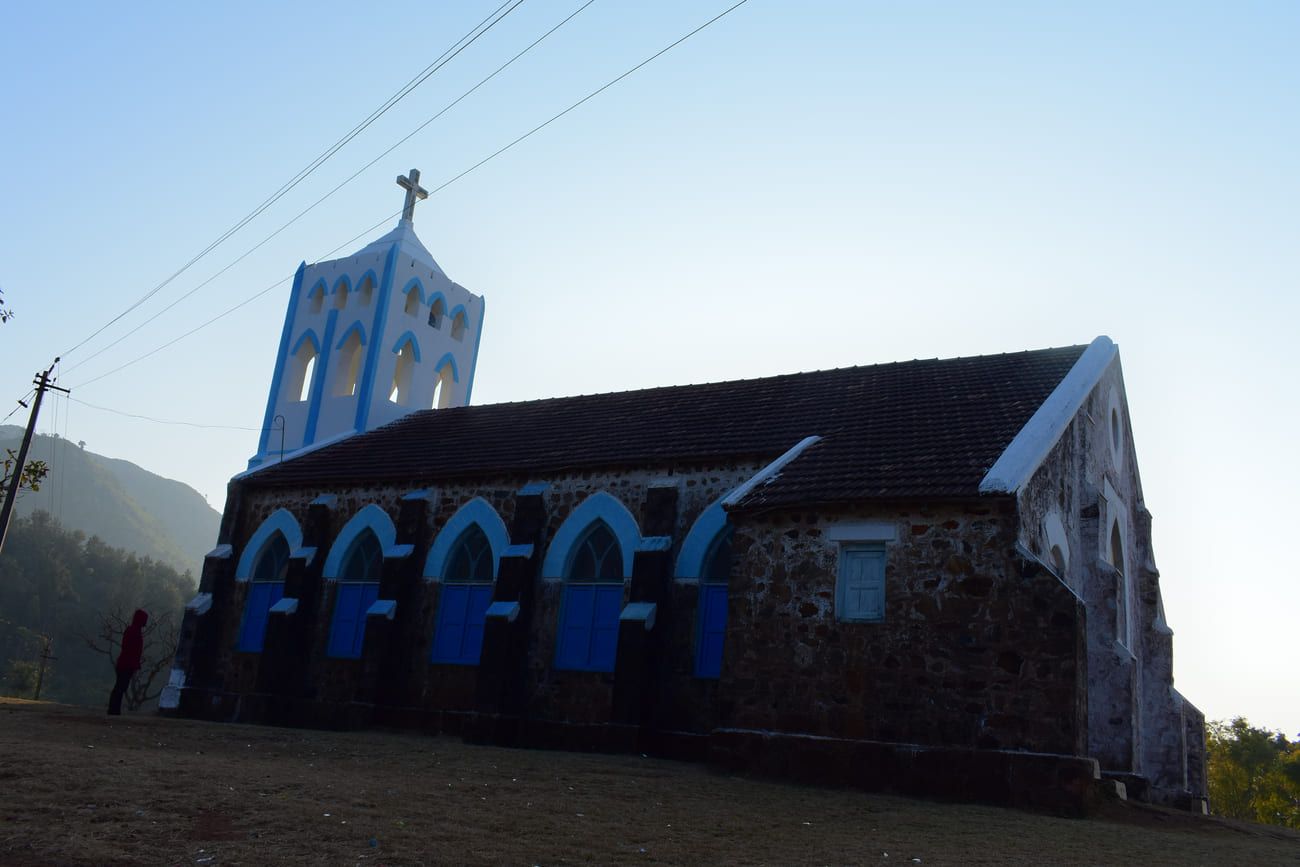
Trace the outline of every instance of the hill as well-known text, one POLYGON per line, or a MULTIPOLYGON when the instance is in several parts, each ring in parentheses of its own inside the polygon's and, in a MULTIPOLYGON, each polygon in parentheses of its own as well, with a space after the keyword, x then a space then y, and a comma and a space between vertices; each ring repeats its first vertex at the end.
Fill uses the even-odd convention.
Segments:
MULTIPOLYGON (((19 499, 15 514, 25 517, 40 509, 52 513, 64 527, 98 537, 109 545, 166 563, 183 572, 199 573, 203 557, 214 545, 221 516, 197 491, 178 481, 161 477, 125 460, 100 455, 54 436, 36 435, 28 459, 48 461, 52 473, 39 492, 25 492, 19 499)), ((24 430, 14 426, 0 426, 0 448, 18 448, 24 430)))
POLYGON ((0 798, 5 824, 0 857, 6 864, 782 864, 986 865, 991 864, 1281 864, 1300 859, 1300 833, 1112 801, 1091 819, 1069 819, 993 807, 923 801, 887 795, 799 786, 721 774, 699 765, 641 757, 548 752, 468 745, 455 738, 374 732, 328 732, 207 723, 142 714, 117 717, 55 705, 0 700, 0 739, 7 753, 0 798))

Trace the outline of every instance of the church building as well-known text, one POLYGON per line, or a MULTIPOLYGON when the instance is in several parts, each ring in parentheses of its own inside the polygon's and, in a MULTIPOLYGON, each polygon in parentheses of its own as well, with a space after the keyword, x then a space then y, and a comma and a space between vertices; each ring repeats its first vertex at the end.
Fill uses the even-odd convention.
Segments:
POLYGON ((217 545, 204 561, 199 595, 188 605, 163 711, 190 717, 301 726, 400 727, 513 746, 644 752, 805 781, 1077 811, 1106 787, 1140 799, 1204 809, 1204 716, 1172 686, 1172 629, 1166 624, 1116 344, 1102 336, 1080 346, 800 373, 757 379, 471 407, 470 400, 485 301, 449 279, 413 232, 413 206, 422 193, 415 170, 402 179, 408 205, 396 229, 349 257, 299 267, 287 305, 260 442, 248 470, 231 481, 217 545))

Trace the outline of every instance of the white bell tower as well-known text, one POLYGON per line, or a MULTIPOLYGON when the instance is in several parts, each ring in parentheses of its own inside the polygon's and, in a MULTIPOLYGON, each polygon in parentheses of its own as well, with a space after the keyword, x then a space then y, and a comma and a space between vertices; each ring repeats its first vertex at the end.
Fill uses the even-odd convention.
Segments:
POLYGON ((288 305, 257 452, 249 463, 249 469, 280 460, 298 450, 386 424, 413 411, 461 406, 469 404, 484 315, 484 299, 449 279, 417 237, 412 226, 415 203, 428 195, 419 185, 418 169, 396 179, 406 192, 405 207, 396 228, 349 257, 298 267, 288 305))

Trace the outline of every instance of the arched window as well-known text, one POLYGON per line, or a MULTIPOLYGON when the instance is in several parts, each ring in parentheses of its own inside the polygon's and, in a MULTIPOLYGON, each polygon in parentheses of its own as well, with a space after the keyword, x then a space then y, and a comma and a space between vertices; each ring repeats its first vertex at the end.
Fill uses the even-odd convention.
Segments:
POLYGON ((312 287, 308 294, 309 304, 309 312, 314 314, 321 312, 326 291, 324 282, 319 282, 312 287))
POLYGON ((429 326, 440 329, 444 318, 446 314, 446 305, 441 295, 438 295, 432 300, 428 320, 429 326))
POLYGON ((389 401, 398 404, 407 404, 411 396, 411 386, 416 362, 414 345, 408 339, 398 352, 395 364, 393 380, 390 388, 389 401))
POLYGON ((1119 522, 1115 521, 1112 525, 1110 544, 1110 560, 1116 571, 1115 589, 1116 595, 1116 622, 1117 638, 1125 647, 1129 646, 1129 604, 1123 542, 1119 522))
POLYGON ((319 352, 314 336, 309 330, 300 339, 298 345, 291 355, 287 380, 284 391, 292 401, 302 402, 310 399, 312 382, 319 352))
POLYGON ((359 297, 361 306, 368 306, 372 299, 375 286, 374 278, 372 274, 367 273, 363 278, 355 291, 359 297))
POLYGON ((330 657, 359 658, 363 647, 366 613, 378 597, 379 581, 382 568, 383 553, 380 541, 373 531, 367 528, 360 531, 344 556, 339 571, 333 614, 327 652, 330 657))
POLYGON ((441 409, 450 406, 453 394, 453 384, 455 380, 455 371, 454 364, 449 360, 437 371, 432 401, 432 409, 441 409))
POLYGON ((720 678, 727 618, 728 598, 728 580, 731 569, 732 545, 732 530, 728 525, 714 540, 706 556, 700 577, 698 630, 695 663, 695 676, 702 678, 720 678))
POLYGON ((362 343, 360 330, 353 330, 338 349, 338 364, 333 392, 334 396, 351 396, 357 393, 362 355, 362 343))
POLYGON ((341 310, 345 308, 347 304, 349 295, 349 286, 346 278, 340 278, 334 289, 334 307, 341 310))
POLYGON ((282 532, 276 531, 262 547, 253 567, 237 642, 237 650, 245 652, 258 652, 262 651, 270 607, 282 598, 290 553, 289 545, 282 532))
POLYGON ((562 602, 556 660, 556 667, 562 669, 613 672, 617 648, 618 625, 623 599, 624 557, 618 538, 603 520, 596 520, 580 538, 570 554, 565 576, 566 582, 562 602))
POLYGON ((407 292, 404 308, 404 314, 414 317, 419 314, 420 301, 418 291, 414 288, 407 292))
POLYGON ((459 308, 454 313, 452 319, 451 335, 453 339, 459 340, 463 339, 467 326, 467 317, 463 308, 459 308))
POLYGON ((448 556, 438 608, 431 659, 435 663, 477 665, 481 656, 486 611, 492 599, 495 556, 488 536, 478 524, 474 523, 461 533, 448 556))

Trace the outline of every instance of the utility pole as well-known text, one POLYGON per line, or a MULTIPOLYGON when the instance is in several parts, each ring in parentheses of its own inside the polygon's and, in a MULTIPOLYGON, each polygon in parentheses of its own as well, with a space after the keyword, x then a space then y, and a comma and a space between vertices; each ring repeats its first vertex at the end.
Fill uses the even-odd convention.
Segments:
POLYGON ((35 429, 41 402, 46 391, 53 390, 65 393, 70 393, 69 389, 59 387, 52 384, 50 374, 59 361, 57 357, 52 364, 43 372, 37 374, 33 382, 36 388, 28 424, 20 448, 0 516, 0 550, 2 550, 16 501, 28 452, 35 429))
POLYGON ((43 645, 41 655, 37 681, 35 689, 34 700, 39 701, 43 686, 45 675, 49 662, 57 660, 51 653, 52 647, 52 637, 47 635, 41 635, 43 645))

